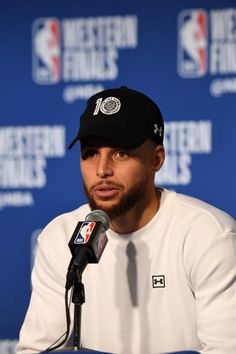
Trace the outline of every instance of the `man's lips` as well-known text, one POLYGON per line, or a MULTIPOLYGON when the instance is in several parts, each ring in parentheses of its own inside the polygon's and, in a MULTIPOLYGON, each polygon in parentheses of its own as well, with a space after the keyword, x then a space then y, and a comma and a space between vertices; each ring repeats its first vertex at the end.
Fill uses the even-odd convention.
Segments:
POLYGON ((104 186, 100 185, 102 186, 98 186, 93 189, 94 194, 98 197, 103 198, 110 198, 114 196, 119 193, 120 188, 114 185, 108 185, 104 186))

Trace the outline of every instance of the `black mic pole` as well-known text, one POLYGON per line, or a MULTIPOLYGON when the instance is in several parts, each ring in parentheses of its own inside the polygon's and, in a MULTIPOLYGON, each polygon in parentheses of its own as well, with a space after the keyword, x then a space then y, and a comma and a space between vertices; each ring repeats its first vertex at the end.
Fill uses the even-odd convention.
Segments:
POLYGON ((81 316, 82 304, 85 303, 85 295, 84 286, 82 282, 82 274, 77 273, 79 274, 76 278, 75 283, 73 289, 72 301, 74 304, 74 333, 73 344, 74 350, 80 350, 81 348, 81 316))
POLYGON ((90 251, 86 248, 81 248, 79 256, 75 257, 72 261, 72 269, 69 265, 69 271, 67 277, 67 286, 69 287, 73 284, 72 302, 74 303, 74 331, 73 346, 74 350, 81 350, 81 322, 82 304, 85 303, 85 293, 84 286, 82 282, 82 274, 84 270, 88 263, 89 255, 90 251))

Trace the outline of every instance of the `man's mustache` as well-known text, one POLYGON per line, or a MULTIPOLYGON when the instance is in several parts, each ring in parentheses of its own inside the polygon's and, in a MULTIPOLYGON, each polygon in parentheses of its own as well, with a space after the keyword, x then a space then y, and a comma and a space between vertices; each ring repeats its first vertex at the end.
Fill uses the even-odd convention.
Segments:
POLYGON ((124 187, 122 184, 116 182, 110 181, 100 181, 96 183, 89 188, 89 192, 93 192, 96 189, 100 187, 106 188, 107 187, 113 187, 115 188, 122 189, 123 191, 124 187))

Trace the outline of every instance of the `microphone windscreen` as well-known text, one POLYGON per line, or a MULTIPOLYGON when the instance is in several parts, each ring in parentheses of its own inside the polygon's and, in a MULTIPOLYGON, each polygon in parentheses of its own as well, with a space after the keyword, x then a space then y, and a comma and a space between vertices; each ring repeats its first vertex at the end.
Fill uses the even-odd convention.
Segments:
POLYGON ((106 232, 109 228, 109 216, 104 211, 100 210, 94 210, 86 216, 85 221, 89 221, 100 222, 98 221, 102 222, 102 224, 106 232))

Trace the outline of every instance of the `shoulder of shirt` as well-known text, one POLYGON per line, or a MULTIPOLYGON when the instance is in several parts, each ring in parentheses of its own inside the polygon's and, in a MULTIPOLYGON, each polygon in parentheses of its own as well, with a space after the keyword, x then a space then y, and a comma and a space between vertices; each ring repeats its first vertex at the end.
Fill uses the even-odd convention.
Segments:
POLYGON ((60 238, 62 238, 60 239, 66 238, 66 240, 71 237, 74 230, 78 222, 81 221, 85 220, 86 215, 91 211, 91 210, 88 204, 83 204, 78 208, 68 212, 59 215, 50 221, 45 227, 39 237, 39 241, 40 240, 47 238, 48 240, 51 239, 57 238, 58 243, 60 238))
POLYGON ((212 205, 197 198, 167 190, 164 190, 164 194, 166 194, 165 199, 169 200, 169 204, 177 213, 181 214, 185 218, 190 215, 198 221, 199 225, 201 220, 206 224, 211 225, 217 227, 221 233, 229 232, 236 233, 236 224, 234 219, 228 214, 222 210, 212 205))
POLYGON ((51 222, 60 222, 60 223, 64 221, 68 222, 69 221, 75 219, 78 221, 80 221, 84 219, 89 212, 91 212, 91 210, 88 204, 84 204, 79 207, 75 209, 65 213, 61 214, 54 218, 51 222))

